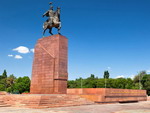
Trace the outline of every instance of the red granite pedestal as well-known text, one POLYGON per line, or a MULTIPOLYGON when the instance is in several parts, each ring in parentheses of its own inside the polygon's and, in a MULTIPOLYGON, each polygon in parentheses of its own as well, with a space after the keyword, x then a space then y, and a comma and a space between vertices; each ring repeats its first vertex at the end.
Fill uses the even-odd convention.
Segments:
POLYGON ((68 39, 65 37, 61 35, 54 35, 52 36, 46 37, 39 39, 35 47, 34 59, 33 63, 32 72, 32 77, 30 91, 31 94, 66 94, 67 88, 67 84, 68 74, 67 70, 68 58, 68 39))

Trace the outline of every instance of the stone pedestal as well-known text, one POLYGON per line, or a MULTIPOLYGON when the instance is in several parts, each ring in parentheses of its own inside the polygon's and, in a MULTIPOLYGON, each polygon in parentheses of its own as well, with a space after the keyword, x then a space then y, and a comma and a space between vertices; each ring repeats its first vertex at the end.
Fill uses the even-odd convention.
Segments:
POLYGON ((33 63, 32 72, 32 77, 30 91, 31 94, 66 94, 67 90, 67 84, 68 74, 67 70, 68 60, 68 40, 66 37, 59 35, 54 35, 52 36, 46 37, 39 39, 35 47, 34 59, 33 63))

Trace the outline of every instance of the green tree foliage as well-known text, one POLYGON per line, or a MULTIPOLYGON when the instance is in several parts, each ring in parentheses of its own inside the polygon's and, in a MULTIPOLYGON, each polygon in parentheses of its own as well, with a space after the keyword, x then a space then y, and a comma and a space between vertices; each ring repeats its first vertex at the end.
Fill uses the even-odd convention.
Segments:
POLYGON ((5 86, 2 84, 0 84, 0 91, 5 91, 5 86))
POLYGON ((105 80, 103 79, 98 79, 96 83, 96 88, 105 88, 105 80))
POLYGON ((141 80, 143 77, 143 76, 147 74, 146 71, 142 71, 138 73, 139 74, 135 76, 134 79, 134 83, 138 83, 140 79, 141 80))
POLYGON ((11 75, 8 77, 7 77, 6 81, 7 87, 11 87, 15 82, 16 78, 13 74, 11 75))
MULTIPOLYGON (((105 88, 105 79, 99 78, 95 78, 95 76, 91 75, 91 76, 85 79, 82 79, 82 81, 81 80, 81 78, 74 80, 68 81, 68 88, 81 88, 81 82, 82 82, 82 87, 85 88, 105 88)), ((109 78, 111 79, 107 79, 106 87, 109 88, 113 88, 128 89, 134 89, 134 83, 132 79, 128 78, 119 78, 115 79, 109 78)))
POLYGON ((134 83, 132 79, 131 78, 127 78, 126 81, 125 89, 134 89, 134 83))
POLYGON ((94 80, 95 79, 95 75, 94 74, 90 74, 92 75, 87 79, 94 80))
POLYGON ((14 83, 13 90, 15 91, 19 91, 19 93, 28 92, 30 91, 30 81, 29 77, 25 76, 26 77, 19 77, 19 78, 15 80, 15 85, 14 83))
POLYGON ((2 79, 5 78, 7 78, 7 73, 5 69, 2 75, 2 79))
POLYGON ((85 88, 96 88, 97 80, 96 79, 90 80, 90 78, 82 80, 83 84, 82 87, 85 88))
POLYGON ((7 78, 7 73, 5 69, 4 71, 0 77, 0 91, 5 91, 7 86, 6 80, 7 78))
POLYGON ((144 89, 149 90, 145 87, 144 83, 145 85, 145 80, 149 78, 146 77, 147 75, 146 71, 142 71, 140 72, 135 76, 133 80, 134 82, 134 89, 144 89))
POLYGON ((109 77, 110 76, 108 71, 104 71, 104 78, 108 79, 109 77))
POLYGON ((11 75, 8 77, 7 76, 6 82, 7 86, 6 91, 9 92, 13 92, 14 88, 15 80, 17 79, 13 74, 11 75))
POLYGON ((82 82, 83 85, 81 86, 84 88, 96 88, 98 86, 96 86, 98 78, 97 76, 96 78, 94 74, 90 74, 92 75, 86 79, 83 79, 82 82))
POLYGON ((30 81, 29 77, 22 77, 16 78, 13 74, 9 76, 7 76, 7 73, 5 69, 2 75, 0 75, 0 91, 6 91, 10 93, 18 93, 29 92, 30 88, 30 81))
POLYGON ((143 89, 147 90, 147 94, 150 95, 150 74, 146 74, 142 77, 141 82, 141 83, 143 87, 143 89))
POLYGON ((71 88, 78 88, 79 87, 76 81, 72 80, 68 81, 68 87, 71 88))

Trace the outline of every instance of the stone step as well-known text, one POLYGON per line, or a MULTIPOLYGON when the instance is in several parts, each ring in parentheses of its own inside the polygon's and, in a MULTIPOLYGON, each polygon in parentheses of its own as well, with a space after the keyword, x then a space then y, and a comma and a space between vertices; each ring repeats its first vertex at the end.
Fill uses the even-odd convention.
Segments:
POLYGON ((68 104, 74 105, 78 104, 76 105, 87 104, 92 104, 94 103, 86 102, 61 102, 55 103, 51 103, 47 102, 49 103, 37 103, 39 104, 35 103, 27 103, 22 105, 36 105, 34 106, 39 105, 39 106, 42 105, 42 106, 49 105, 63 105, 63 104, 67 105, 68 104))
POLYGON ((0 107, 10 107, 12 105, 5 104, 1 104, 0 107))
POLYGON ((80 95, 9 95, 11 96, 6 96, 5 100, 7 101, 4 101, 0 99, 0 105, 3 106, 10 106, 6 104, 4 103, 8 103, 12 105, 11 106, 15 106, 31 108, 39 108, 37 109, 44 108, 50 108, 59 107, 76 106, 85 105, 94 104, 94 102, 87 99, 79 96, 80 95))
MULTIPOLYGON (((82 104, 67 104, 61 105, 63 104, 59 105, 61 104, 56 105, 53 104, 49 105, 40 105, 38 106, 34 105, 30 105, 29 107, 29 105, 25 107, 32 108, 39 108, 37 109, 44 108, 49 108, 62 107, 73 106, 77 106, 84 105, 82 104)), ((85 105, 90 105, 92 104, 83 104, 85 105)))
POLYGON ((70 103, 64 102, 63 104, 61 103, 50 103, 52 104, 48 103, 43 103, 45 104, 40 103, 39 105, 35 104, 28 104, 24 106, 32 108, 40 107, 43 108, 48 108, 51 107, 49 108, 56 107, 60 107, 71 106, 75 106, 86 105, 90 105, 94 103, 89 103, 83 102, 85 103, 81 103, 77 102, 79 103, 72 102, 70 103))
POLYGON ((5 105, 5 103, 0 103, 0 105, 5 105))
POLYGON ((10 107, 10 105, 0 105, 0 107, 10 107))
POLYGON ((2 100, 0 100, 0 107, 9 107, 12 106, 7 104, 2 100))
POLYGON ((29 103, 31 104, 26 104, 25 107, 32 108, 48 108, 61 107, 74 106, 86 105, 90 105, 94 103, 90 103, 84 102, 85 103, 81 102, 83 103, 76 102, 72 102, 68 103, 69 102, 64 102, 62 103, 43 103, 37 104, 33 104, 29 103))

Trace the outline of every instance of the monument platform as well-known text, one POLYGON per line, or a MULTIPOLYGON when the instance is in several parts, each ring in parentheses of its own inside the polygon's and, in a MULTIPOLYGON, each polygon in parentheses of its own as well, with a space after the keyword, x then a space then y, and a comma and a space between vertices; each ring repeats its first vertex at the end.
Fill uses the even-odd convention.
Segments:
POLYGON ((37 108, 45 108, 62 107, 75 106, 88 105, 95 104, 114 103, 131 102, 146 101, 147 99, 146 91, 144 90, 139 90, 121 89, 102 88, 85 88, 81 89, 79 88, 77 89, 67 89, 67 94, 30 94, 14 95, 12 94, 0 95, 0 105, 6 106, 18 107, 37 108))
POLYGON ((45 108, 62 107, 74 106, 87 105, 93 104, 95 103, 85 98, 83 98, 78 95, 74 95, 58 94, 24 94, 20 95, 12 94, 14 95, 8 94, 6 95, 0 95, 0 105, 4 105, 1 107, 18 107, 35 108, 45 108))

